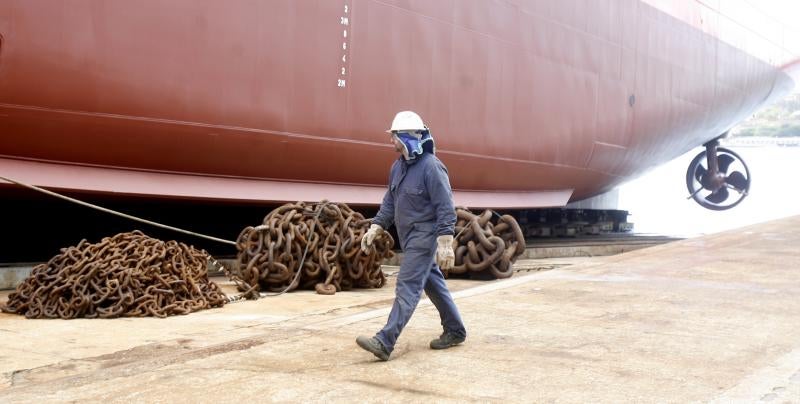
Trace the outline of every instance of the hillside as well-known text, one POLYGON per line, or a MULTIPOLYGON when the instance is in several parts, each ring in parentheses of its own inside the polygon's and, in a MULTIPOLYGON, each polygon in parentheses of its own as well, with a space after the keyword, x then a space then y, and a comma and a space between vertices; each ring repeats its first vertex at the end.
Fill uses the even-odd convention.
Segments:
POLYGON ((793 93, 780 101, 762 110, 755 114, 749 119, 732 129, 731 134, 732 137, 747 137, 751 136, 768 137, 800 137, 800 93, 793 93))

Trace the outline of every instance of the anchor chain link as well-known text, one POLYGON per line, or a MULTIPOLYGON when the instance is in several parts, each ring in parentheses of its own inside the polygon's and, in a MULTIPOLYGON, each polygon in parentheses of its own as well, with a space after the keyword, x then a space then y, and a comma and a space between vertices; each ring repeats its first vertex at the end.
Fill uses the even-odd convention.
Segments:
POLYGON ((29 318, 105 318, 146 316, 163 317, 179 314, 185 314, 225 304, 226 296, 216 284, 208 280, 207 263, 209 259, 207 252, 175 241, 164 241, 151 238, 137 230, 129 233, 121 233, 93 244, 83 240, 75 246, 65 248, 46 263, 34 267, 30 275, 9 296, 3 311, 24 315, 29 318))
POLYGON ((454 238, 455 264, 444 276, 468 274, 472 277, 484 277, 488 275, 499 279, 511 277, 513 273, 512 265, 519 256, 523 254, 526 245, 523 233, 516 219, 510 215, 499 215, 490 210, 486 210, 480 215, 476 215, 465 208, 456 207, 457 221, 455 227, 456 237, 454 238), (493 217, 498 217, 493 222, 493 217))
POLYGON ((270 212, 263 220, 261 225, 245 227, 237 239, 237 276, 242 282, 237 284, 239 290, 248 300, 258 298, 260 292, 284 292, 296 289, 313 289, 320 294, 330 295, 342 290, 354 288, 381 288, 387 280, 381 269, 381 262, 385 259, 392 257, 393 238, 387 233, 375 239, 374 248, 367 253, 361 251, 360 242, 371 222, 345 204, 324 201, 320 203, 299 202, 284 205, 270 212))

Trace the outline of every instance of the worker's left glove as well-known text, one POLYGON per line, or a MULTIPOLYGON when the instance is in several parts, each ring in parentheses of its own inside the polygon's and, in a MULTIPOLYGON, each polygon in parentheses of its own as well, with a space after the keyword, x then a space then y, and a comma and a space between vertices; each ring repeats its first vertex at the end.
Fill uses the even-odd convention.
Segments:
POLYGON ((453 248, 453 243, 454 237, 451 235, 443 235, 437 237, 436 263, 439 265, 442 270, 449 270, 454 266, 455 256, 453 248))
POLYGON ((376 224, 371 224, 368 230, 362 238, 361 241, 361 250, 366 254, 368 253, 376 237, 382 234, 384 231, 382 227, 376 224))

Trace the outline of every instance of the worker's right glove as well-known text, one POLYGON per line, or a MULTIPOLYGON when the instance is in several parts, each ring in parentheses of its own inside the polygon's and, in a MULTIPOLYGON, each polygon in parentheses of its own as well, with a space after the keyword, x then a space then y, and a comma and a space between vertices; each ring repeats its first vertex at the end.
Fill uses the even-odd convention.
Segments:
POLYGON ((454 237, 451 235, 442 235, 437 237, 436 263, 439 265, 442 270, 446 271, 450 269, 454 266, 454 259, 455 257, 453 247, 453 243, 454 237))
POLYGON ((376 224, 372 224, 365 235, 361 238, 361 247, 362 251, 366 254, 369 250, 377 236, 383 233, 383 228, 376 224))

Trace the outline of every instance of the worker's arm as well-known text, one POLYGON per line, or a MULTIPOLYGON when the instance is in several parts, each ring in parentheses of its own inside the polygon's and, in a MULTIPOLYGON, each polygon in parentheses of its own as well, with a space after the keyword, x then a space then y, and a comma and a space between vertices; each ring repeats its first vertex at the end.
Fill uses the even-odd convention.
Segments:
POLYGON ((386 194, 385 194, 381 205, 378 214, 373 218, 372 223, 379 225, 383 229, 388 229, 394 222, 394 198, 392 194, 390 189, 387 189, 386 194))
POLYGON ((390 171, 389 181, 389 185, 382 201, 378 214, 373 218, 372 223, 378 225, 385 230, 394 224, 394 219, 395 205, 394 196, 391 188, 397 167, 397 161, 395 163, 390 171))
POLYGON ((456 216, 452 197, 452 193, 446 168, 438 160, 430 167, 425 179, 426 187, 432 204, 436 213, 436 236, 454 235, 454 228, 456 221, 456 216))

